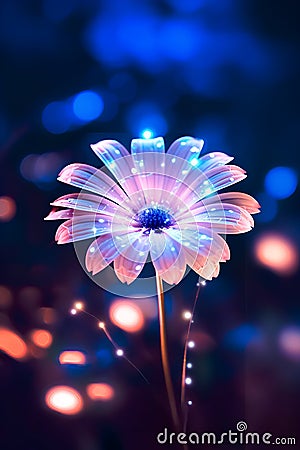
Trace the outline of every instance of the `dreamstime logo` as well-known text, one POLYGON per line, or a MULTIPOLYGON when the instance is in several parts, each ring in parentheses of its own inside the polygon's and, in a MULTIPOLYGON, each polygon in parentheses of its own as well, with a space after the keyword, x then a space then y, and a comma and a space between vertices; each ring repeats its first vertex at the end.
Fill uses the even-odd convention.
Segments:
POLYGON ((160 444, 180 444, 184 445, 188 444, 205 445, 216 445, 229 443, 232 444, 248 444, 259 445, 263 444, 288 445, 296 445, 296 439, 293 437, 275 437, 270 433, 267 432, 262 434, 255 432, 247 432, 248 426, 245 421, 239 421, 236 425, 237 431, 229 430, 218 436, 216 433, 210 432, 198 433, 194 432, 188 433, 177 433, 171 432, 169 433, 167 428, 162 432, 157 435, 157 442, 160 444))

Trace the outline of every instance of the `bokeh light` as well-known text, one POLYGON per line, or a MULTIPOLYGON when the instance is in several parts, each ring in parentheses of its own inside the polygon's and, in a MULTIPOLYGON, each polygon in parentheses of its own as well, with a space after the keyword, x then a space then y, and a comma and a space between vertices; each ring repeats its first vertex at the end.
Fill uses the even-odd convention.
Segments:
POLYGON ((56 180, 57 174, 64 164, 64 160, 60 154, 55 152, 48 152, 50 153, 38 154, 30 154, 24 157, 20 165, 20 171, 22 176, 28 181, 40 184, 41 183, 50 183, 56 180))
POLYGON ((41 329, 37 329, 31 331, 30 335, 32 342, 38 347, 43 348, 47 348, 51 346, 53 339, 52 335, 49 331, 41 329))
POLYGON ((278 233, 268 233, 258 238, 254 247, 255 256, 260 263, 277 273, 281 275, 291 275, 297 271, 299 260, 299 256, 297 248, 294 242, 290 238, 278 233))
POLYGON ((260 338, 260 332, 257 327, 253 325, 248 323, 243 324, 239 325, 232 329, 227 332, 224 337, 224 341, 227 346, 236 350, 244 350, 250 345, 258 342, 260 338))
POLYGON ((128 332, 136 332, 142 329, 144 325, 144 319, 143 314, 140 308, 133 302, 125 300, 115 300, 111 305, 109 311, 109 315, 112 322, 120 328, 128 332))
POLYGON ((88 90, 81 92, 74 97, 73 102, 73 111, 76 117, 81 120, 87 122, 94 120, 100 116, 104 108, 104 104, 102 99, 100 95, 95 92, 88 90))
POLYGON ((265 187, 268 193, 272 196, 277 199, 283 199, 287 198, 293 194, 296 190, 298 181, 296 171, 288 167, 275 167, 268 172, 265 178, 265 187))
POLYGON ((42 123, 46 130, 53 134, 60 134, 64 133, 69 130, 72 123, 72 111, 69 102, 65 101, 55 101, 48 104, 44 109, 42 113, 42 123))
POLYGON ((57 319, 57 314, 54 308, 47 307, 43 307, 39 309, 39 317, 45 324, 50 325, 55 323, 57 319))
POLYGON ((284 353, 288 356, 294 359, 300 360, 300 327, 296 327, 294 326, 292 327, 288 327, 282 330, 279 336, 278 343, 279 341, 279 346, 284 353))
POLYGON ((27 352, 27 348, 26 344, 22 338, 16 333, 6 328, 0 328, 0 350, 1 350, 13 358, 23 360, 26 356, 27 352))
POLYGON ((83 401, 81 396, 79 392, 73 388, 66 386, 62 385, 60 386, 55 386, 48 390, 45 396, 45 400, 46 404, 49 408, 62 414, 71 415, 77 414, 82 410, 83 406, 83 401))
POLYGON ((114 396, 115 392, 112 386, 106 383, 91 383, 86 387, 87 394, 92 400, 101 401, 107 401, 111 400, 114 396))
POLYGON ((1 196, 0 199, 0 221, 3 222, 7 222, 11 221, 14 217, 16 213, 16 204, 13 198, 6 196, 1 196))
POLYGON ((65 364, 82 365, 86 364, 86 359, 85 354, 80 351, 74 351, 68 350, 70 351, 63 351, 59 356, 59 361, 61 365, 65 364))
POLYGON ((0 308, 4 308, 5 309, 10 307, 12 303, 13 299, 13 295, 11 291, 8 287, 1 285, 0 286, 0 308))

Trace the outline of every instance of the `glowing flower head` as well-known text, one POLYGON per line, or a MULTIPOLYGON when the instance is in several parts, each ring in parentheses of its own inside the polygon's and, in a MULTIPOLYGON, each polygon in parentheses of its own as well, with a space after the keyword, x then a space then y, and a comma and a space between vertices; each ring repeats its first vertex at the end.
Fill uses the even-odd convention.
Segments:
POLYGON ((228 164, 233 158, 221 152, 213 152, 200 157, 203 141, 187 136, 174 141, 166 153, 163 137, 152 139, 133 139, 131 145, 131 154, 117 141, 105 140, 90 146, 110 172, 110 176, 102 170, 85 164, 72 164, 65 167, 59 175, 58 180, 82 189, 81 193, 64 195, 51 204, 55 207, 46 219, 65 219, 56 232, 56 239, 59 244, 94 238, 86 253, 85 263, 88 270, 94 275, 113 262, 116 275, 123 282, 132 283, 142 271, 149 255, 158 275, 169 284, 177 284, 183 277, 188 265, 204 279, 210 279, 219 275, 219 262, 224 262, 230 258, 229 246, 221 235, 248 232, 254 225, 251 214, 259 212, 259 205, 256 200, 247 194, 234 192, 218 194, 216 192, 246 178, 245 171, 237 166, 228 164))

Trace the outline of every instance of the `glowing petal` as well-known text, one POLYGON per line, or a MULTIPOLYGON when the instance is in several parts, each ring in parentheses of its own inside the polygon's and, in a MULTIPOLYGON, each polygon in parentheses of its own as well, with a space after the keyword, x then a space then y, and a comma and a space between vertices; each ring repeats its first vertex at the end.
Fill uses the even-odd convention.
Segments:
POLYGON ((183 159, 187 161, 191 164, 191 168, 197 166, 199 161, 198 158, 202 149, 204 145, 204 141, 201 139, 197 139, 187 136, 186 137, 182 137, 173 142, 169 148, 167 154, 170 155, 174 155, 174 157, 178 157, 183 159))
POLYGON ((57 179, 62 182, 97 194, 102 195, 119 204, 128 198, 122 190, 114 181, 100 170, 91 166, 84 164, 72 164, 65 167, 60 173, 57 179))
POLYGON ((165 233, 159 233, 151 232, 149 238, 151 246, 150 251, 153 264, 157 272, 162 278, 165 281, 170 284, 178 284, 184 275, 186 266, 181 244, 173 239, 165 233))
POLYGON ((159 138, 149 139, 133 139, 131 142, 131 151, 132 155, 134 155, 146 152, 151 153, 153 152, 164 153, 165 151, 164 139, 161 137, 157 137, 159 138))
POLYGON ((125 250, 115 259, 114 263, 114 267, 116 274, 120 281, 125 282, 129 284, 133 282, 141 272, 147 259, 150 247, 149 237, 141 232, 137 235, 137 239, 125 250))
POLYGON ((203 204, 207 206, 212 204, 221 202, 228 203, 238 206, 242 208, 251 214, 255 214, 260 212, 260 206, 258 202, 251 196, 247 194, 238 192, 230 192, 226 193, 222 193, 202 200, 203 204))

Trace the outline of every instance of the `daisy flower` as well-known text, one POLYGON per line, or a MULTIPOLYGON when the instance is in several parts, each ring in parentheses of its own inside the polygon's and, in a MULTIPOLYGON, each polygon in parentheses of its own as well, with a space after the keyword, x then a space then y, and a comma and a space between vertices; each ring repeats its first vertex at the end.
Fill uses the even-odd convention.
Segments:
POLYGON ((246 172, 238 166, 230 164, 233 158, 221 152, 212 152, 200 157, 204 141, 185 136, 173 142, 166 153, 163 137, 153 139, 133 139, 131 145, 131 153, 116 140, 104 140, 92 145, 92 149, 107 168, 98 169, 89 165, 76 163, 67 166, 59 173, 58 180, 81 189, 80 193, 64 195, 52 203, 54 208, 46 219, 64 219, 63 223, 58 227, 55 238, 58 244, 63 244, 93 238, 86 252, 85 263, 88 271, 96 274, 113 262, 116 275, 122 282, 131 283, 139 276, 145 264, 150 258, 159 277, 169 284, 178 284, 189 267, 205 279, 211 279, 219 274, 220 263, 230 259, 230 250, 224 238, 225 234, 247 233, 254 225, 252 214, 259 212, 259 205, 255 199, 245 193, 229 192, 219 194, 217 192, 246 178, 246 172))

